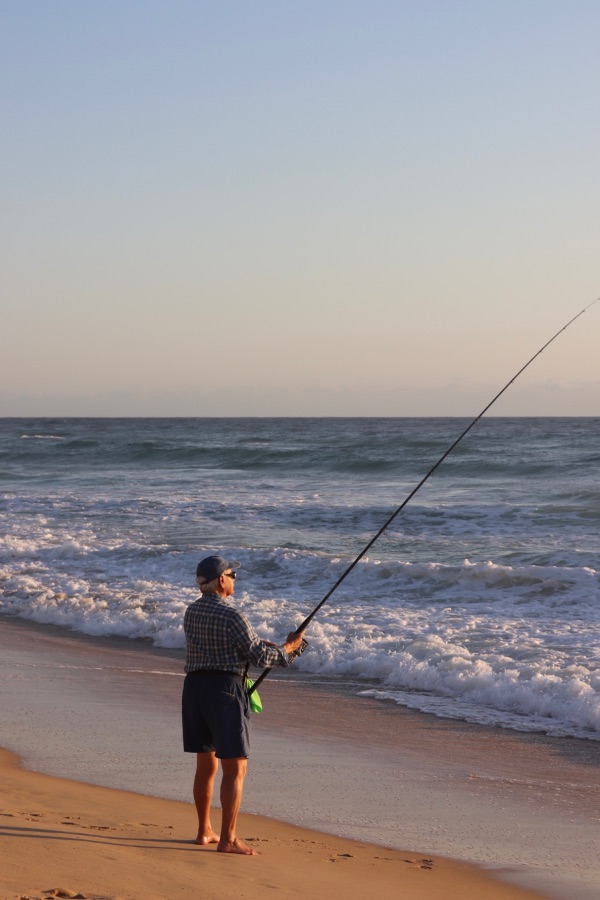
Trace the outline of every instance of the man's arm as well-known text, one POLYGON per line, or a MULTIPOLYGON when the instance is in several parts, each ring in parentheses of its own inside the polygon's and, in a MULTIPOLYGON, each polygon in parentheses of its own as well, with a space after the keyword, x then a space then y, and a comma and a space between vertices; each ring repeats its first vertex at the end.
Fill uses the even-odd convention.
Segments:
POLYGON ((301 645, 302 635, 298 635, 294 632, 290 632, 286 641, 283 645, 277 645, 260 639, 243 613, 238 611, 236 618, 232 636, 245 657, 253 665, 258 668, 271 668, 277 666, 288 666, 290 661, 289 655, 301 645))

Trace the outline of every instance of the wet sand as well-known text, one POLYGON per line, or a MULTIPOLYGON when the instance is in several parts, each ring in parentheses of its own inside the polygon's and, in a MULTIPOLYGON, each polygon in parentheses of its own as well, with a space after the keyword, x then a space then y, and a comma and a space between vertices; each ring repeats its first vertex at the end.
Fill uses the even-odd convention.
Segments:
POLYGON ((53 897, 73 897, 100 900, 166 900, 199 896, 206 900, 236 900, 261 896, 268 890, 283 898, 313 897, 319 900, 343 897, 347 900, 392 896, 401 900, 535 900, 539 895, 493 881, 486 873, 448 860, 392 850, 308 830, 247 814, 240 818, 241 833, 258 852, 252 859, 218 853, 211 847, 196 847, 188 838, 195 825, 191 805, 92 786, 22 771, 11 754, 0 750, 0 787, 4 801, 0 819, 0 840, 5 850, 0 881, 2 899, 37 900, 53 897))
MULTIPOLYGON (((371 843, 369 866, 382 867, 375 858, 383 847, 397 848, 406 868, 431 875, 418 861, 442 856, 471 861, 493 870, 503 883, 488 882, 507 899, 515 881, 561 900, 590 900, 600 894, 600 868, 597 851, 600 841, 600 745, 595 742, 549 739, 442 720, 356 696, 356 686, 290 674, 270 677, 260 690, 266 712, 253 718, 253 745, 243 809, 268 816, 268 828, 283 828, 283 821, 337 837, 319 838, 332 854, 348 840, 371 843)), ((182 656, 128 641, 87 639, 56 628, 2 618, 0 622, 2 718, 0 744, 21 755, 27 767, 64 778, 180 801, 182 818, 173 839, 185 848, 195 821, 189 799, 194 760, 182 753, 179 720, 182 656)), ((10 816, 24 815, 35 799, 35 793, 10 816)), ((431 883, 419 882, 419 896, 432 898, 431 883)), ((118 827, 120 800, 117 805, 110 828, 118 827)), ((260 865, 274 849, 265 845, 260 865)), ((41 887, 21 885, 21 894, 41 887)), ((140 896, 178 896, 146 892, 140 896)), ((323 897, 330 881, 323 877, 323 897)), ((249 835, 255 830, 251 821, 246 826, 249 835)))

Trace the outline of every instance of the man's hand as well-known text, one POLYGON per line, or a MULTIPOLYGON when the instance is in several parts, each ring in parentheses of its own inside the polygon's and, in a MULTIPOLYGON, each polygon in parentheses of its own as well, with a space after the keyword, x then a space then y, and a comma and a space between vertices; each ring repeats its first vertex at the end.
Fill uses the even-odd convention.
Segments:
POLYGON ((301 645, 303 639, 304 631, 298 633, 296 632, 290 632, 284 645, 283 644, 283 648, 287 653, 291 653, 298 649, 301 645))

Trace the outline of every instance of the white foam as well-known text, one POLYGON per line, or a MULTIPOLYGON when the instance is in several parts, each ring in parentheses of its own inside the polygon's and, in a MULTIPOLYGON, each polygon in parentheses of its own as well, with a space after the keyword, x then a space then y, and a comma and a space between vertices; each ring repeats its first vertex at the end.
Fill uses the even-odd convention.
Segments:
MULTIPOLYGON (((462 566, 364 560, 310 626, 310 650, 295 663, 305 671, 377 682, 373 695, 438 714, 550 733, 600 738, 600 642, 598 636, 598 575, 594 570, 539 566, 511 567, 465 561, 462 566)), ((41 532, 34 563, 27 560, 35 541, 9 540, 6 546, 12 558, 0 568, 3 591, 1 612, 72 628, 87 634, 149 639, 160 647, 183 647, 182 620, 186 605, 197 596, 186 575, 193 571, 197 555, 172 554, 141 557, 138 546, 94 549, 94 543, 72 537, 48 547, 48 532, 41 532)), ((283 549, 264 552, 236 548, 233 553, 244 562, 236 601, 264 638, 280 640, 301 621, 343 569, 344 562, 313 553, 283 549)))
POLYGON ((21 434, 21 440, 41 440, 60 441, 64 441, 66 438, 52 434, 21 434))
MULTIPOLYGON (((375 446, 369 436, 371 424, 308 425, 266 424, 212 423, 199 438, 196 423, 152 423, 141 426, 132 446, 130 423, 62 423, 58 435, 51 424, 39 421, 20 442, 22 423, 2 445, 12 472, 3 481, 10 487, 0 508, 0 611, 99 635, 118 635, 152 641, 160 647, 183 647, 181 624, 184 608, 196 595, 192 576, 202 551, 220 549, 243 561, 236 599, 263 636, 278 641, 303 620, 415 483, 409 479, 456 423, 377 423, 375 446), (405 431, 409 466, 400 465, 400 439, 405 431)), ((599 493, 588 472, 597 455, 597 423, 545 423, 482 423, 494 444, 470 442, 424 488, 326 604, 310 627, 310 650, 295 663, 306 671, 354 678, 386 699, 475 720, 597 737, 600 684, 600 584, 597 548, 599 493), (549 461, 541 464, 549 434, 553 442, 549 461), (535 443, 527 455, 526 435, 535 443)))

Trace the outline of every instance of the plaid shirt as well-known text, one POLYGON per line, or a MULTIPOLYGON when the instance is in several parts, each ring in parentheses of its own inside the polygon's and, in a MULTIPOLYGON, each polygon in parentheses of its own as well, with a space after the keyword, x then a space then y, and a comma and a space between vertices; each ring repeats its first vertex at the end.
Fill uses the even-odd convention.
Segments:
POLYGON ((270 646, 258 638, 246 616, 216 593, 204 594, 187 608, 184 618, 184 629, 187 650, 184 671, 190 672, 200 669, 220 670, 244 675, 249 664, 262 668, 289 665, 289 656, 283 648, 270 646))

